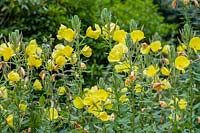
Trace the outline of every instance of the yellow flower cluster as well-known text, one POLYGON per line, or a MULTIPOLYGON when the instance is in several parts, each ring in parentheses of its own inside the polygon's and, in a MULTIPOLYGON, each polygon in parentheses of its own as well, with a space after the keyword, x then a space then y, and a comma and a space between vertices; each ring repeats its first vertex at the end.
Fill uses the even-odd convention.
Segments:
POLYGON ((86 107, 87 111, 103 121, 107 121, 111 118, 110 117, 105 111, 105 109, 111 109, 113 105, 110 98, 109 99, 110 93, 103 89, 99 89, 97 88, 99 87, 95 86, 90 89, 85 89, 84 97, 83 99, 79 97, 78 96, 74 98, 73 102, 74 106, 78 109, 82 109, 82 108, 86 107))

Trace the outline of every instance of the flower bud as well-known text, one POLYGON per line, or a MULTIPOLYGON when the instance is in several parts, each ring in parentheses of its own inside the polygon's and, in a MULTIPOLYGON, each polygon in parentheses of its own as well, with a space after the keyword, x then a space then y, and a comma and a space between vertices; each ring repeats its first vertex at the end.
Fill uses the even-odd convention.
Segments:
POLYGON ((198 124, 200 124, 200 115, 197 119, 198 124))
POLYGON ((87 67, 85 63, 81 62, 81 66, 80 66, 82 70, 88 69, 87 68, 87 67))
POLYGON ((46 71, 42 70, 39 75, 42 81, 44 80, 45 76, 45 72, 46 71))

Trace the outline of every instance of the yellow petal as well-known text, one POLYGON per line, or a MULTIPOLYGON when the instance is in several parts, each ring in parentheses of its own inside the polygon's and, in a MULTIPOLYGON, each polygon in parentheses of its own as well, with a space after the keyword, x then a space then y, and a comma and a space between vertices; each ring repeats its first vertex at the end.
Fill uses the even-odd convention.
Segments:
POLYGON ((78 109, 82 109, 84 107, 83 100, 79 97, 75 97, 75 99, 73 101, 74 106, 78 109))
POLYGON ((54 108, 50 108, 49 113, 49 120, 51 120, 51 121, 58 118, 58 111, 54 108))
POLYGON ((141 41, 144 37, 144 33, 140 30, 135 30, 131 32, 131 37, 134 43, 141 41))

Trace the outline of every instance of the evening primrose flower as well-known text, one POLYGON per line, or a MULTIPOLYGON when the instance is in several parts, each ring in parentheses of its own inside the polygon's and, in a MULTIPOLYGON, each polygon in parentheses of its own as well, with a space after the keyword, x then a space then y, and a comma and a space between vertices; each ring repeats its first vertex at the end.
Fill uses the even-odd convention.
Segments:
POLYGON ((109 38, 109 34, 112 38, 112 36, 115 30, 119 30, 120 29, 119 25, 116 24, 111 22, 110 25, 110 27, 108 27, 107 23, 103 28, 102 26, 102 32, 106 39, 108 40, 109 38), (109 32, 108 30, 109 29, 109 32))
POLYGON ((95 24, 95 31, 94 29, 93 31, 91 26, 89 26, 86 31, 86 36, 94 39, 98 39, 101 33, 101 29, 98 24, 95 24))
POLYGON ((126 72, 128 72, 130 69, 130 64, 129 64, 126 62, 122 62, 122 63, 115 65, 115 69, 117 73, 126 72))
POLYGON ((28 59, 28 63, 27 64, 32 67, 33 66, 37 68, 38 68, 42 65, 42 61, 41 58, 36 58, 33 56, 29 56, 28 59))
POLYGON ((73 101, 73 105, 78 109, 82 109, 84 107, 83 100, 79 97, 75 97, 75 99, 73 101))
POLYGON ((179 46, 178 44, 177 50, 181 52, 185 51, 187 48, 188 47, 184 44, 182 42, 179 46))
POLYGON ((191 49, 192 47, 196 54, 199 49, 200 51, 200 38, 198 37, 193 37, 190 41, 189 46, 191 49))
POLYGON ((185 70, 184 69, 188 67, 190 64, 190 60, 188 60, 188 58, 184 56, 178 56, 175 60, 175 67, 179 70, 181 70, 184 74, 185 72, 185 70))
POLYGON ((121 60, 123 53, 123 49, 119 47, 113 47, 110 52, 108 57, 108 61, 111 62, 117 62, 121 60))
POLYGON ((14 57, 14 52, 12 48, 6 46, 6 44, 1 44, 0 47, 0 57, 3 56, 4 61, 8 61, 13 55, 14 57))
POLYGON ((157 72, 160 70, 152 65, 151 65, 143 71, 143 74, 150 77, 154 77, 157 73, 157 72))
POLYGON ((42 86, 41 82, 37 79, 36 79, 33 84, 33 87, 37 90, 42 90, 43 87, 42 86))
POLYGON ((134 43, 141 41, 144 37, 144 33, 140 30, 133 30, 130 34, 132 39, 134 43))
POLYGON ((92 54, 92 49, 88 46, 86 45, 82 48, 81 52, 85 57, 89 58, 92 54))
POLYGON ((150 46, 146 43, 142 43, 142 45, 140 49, 140 52, 143 54, 148 54, 150 51, 150 46))
POLYGON ((94 93, 93 96, 99 100, 100 101, 106 101, 107 97, 108 99, 109 93, 107 92, 103 89, 100 89, 94 93))
POLYGON ((136 84, 134 89, 136 93, 139 93, 144 91, 144 86, 143 88, 140 84, 136 84))
POLYGON ((171 71, 165 67, 162 67, 161 69, 161 73, 166 76, 169 76, 171 71))
POLYGON ((114 30, 113 39, 113 40, 123 44, 125 44, 125 40, 127 32, 126 32, 123 30, 116 30, 115 32, 114 30))
POLYGON ((129 101, 129 100, 126 95, 125 93, 124 95, 122 95, 119 99, 119 100, 121 103, 125 103, 129 101))
POLYGON ((25 111, 27 107, 27 105, 22 103, 19 104, 19 108, 21 111, 25 111))
POLYGON ((170 89, 171 87, 171 85, 168 80, 165 79, 161 81, 161 85, 162 89, 170 89))
POLYGON ((49 113, 49 120, 51 121, 58 118, 58 112, 56 108, 50 108, 49 113))
POLYGON ((39 57, 41 55, 42 51, 43 50, 39 47, 38 46, 36 40, 34 39, 35 40, 31 40, 28 46, 27 46, 25 50, 25 54, 29 56, 33 56, 33 55, 37 57, 39 57))
POLYGON ((163 53, 167 55, 169 53, 170 49, 170 45, 165 45, 162 50, 162 54, 163 53))
POLYGON ((7 116, 6 121, 9 127, 14 128, 13 115, 14 114, 11 114, 7 116))
POLYGON ((71 28, 67 28, 66 26, 61 24, 60 28, 59 29, 57 34, 57 38, 60 40, 64 39, 69 42, 72 42, 74 38, 75 34, 75 33, 71 28))
POLYGON ((20 78, 19 74, 13 71, 12 71, 8 74, 8 78, 10 81, 17 82, 21 79, 20 78))
POLYGON ((157 52, 160 48, 161 50, 161 42, 159 41, 155 41, 151 43, 150 46, 150 47, 153 52, 157 52))
POLYGON ((180 109, 186 109, 187 105, 187 101, 183 99, 180 99, 180 101, 178 103, 180 109))
POLYGON ((63 87, 59 87, 58 90, 58 95, 61 96, 65 94, 66 92, 66 91, 65 87, 61 86, 63 87))
POLYGON ((100 112, 98 118, 99 118, 103 121, 108 121, 109 119, 109 117, 105 111, 104 112, 100 112))
POLYGON ((66 62, 66 58, 62 56, 58 56, 55 61, 55 62, 61 69, 63 67, 66 62))
POLYGON ((49 71, 50 71, 54 70, 55 66, 54 61, 52 60, 48 60, 46 66, 49 71))

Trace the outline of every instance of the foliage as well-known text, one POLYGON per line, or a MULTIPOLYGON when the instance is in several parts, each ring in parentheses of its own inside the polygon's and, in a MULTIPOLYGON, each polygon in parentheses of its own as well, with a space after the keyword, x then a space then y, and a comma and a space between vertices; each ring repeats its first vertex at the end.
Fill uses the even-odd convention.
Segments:
MULTIPOLYGON (((55 38, 47 38, 47 40, 39 45, 36 39, 31 40, 25 44, 22 40, 22 34, 18 31, 9 33, 9 39, 0 45, 0 106, 0 132, 125 132, 199 132, 200 116, 199 106, 200 92, 200 76, 199 65, 200 37, 196 35, 190 25, 186 23, 180 31, 181 36, 179 45, 165 45, 159 36, 155 35, 148 43, 145 39, 146 33, 141 30, 134 21, 130 21, 130 31, 126 31, 118 24, 112 22, 110 10, 104 9, 100 15, 102 24, 96 24, 94 29, 89 26, 85 31, 81 27, 81 22, 78 16, 72 17, 70 25, 60 25, 55 38), (100 44, 99 48, 102 55, 107 57, 108 62, 105 66, 101 68, 104 74, 99 80, 91 85, 86 81, 89 79, 84 76, 87 73, 93 73, 92 68, 88 67, 88 63, 95 51, 88 45, 88 41, 92 44, 100 44)), ((97 77, 91 76, 90 80, 97 77)))
POLYGON ((24 37, 38 37, 42 40, 44 36, 47 37, 56 33, 56 31, 60 24, 64 24, 68 25, 70 23, 70 19, 73 15, 77 15, 81 18, 82 24, 83 29, 86 29, 88 25, 91 25, 95 23, 100 23, 99 19, 97 19, 100 15, 101 10, 106 7, 111 9, 116 17, 113 21, 117 21, 123 27, 128 30, 127 26, 130 20, 133 19, 141 26, 144 25, 146 34, 148 36, 153 33, 158 32, 160 36, 165 36, 172 33, 175 26, 170 24, 164 24, 164 19, 157 11, 157 6, 153 4, 152 0, 144 0, 146 1, 138 0, 135 1, 129 0, 122 1, 118 0, 115 1, 111 0, 99 0, 95 1, 91 0, 59 0, 55 1, 37 0, 25 0, 27 1, 19 0, 1 0, 0 5, 1 10, 0 17, 1 32, 8 36, 8 33, 17 29, 23 32, 24 37))

